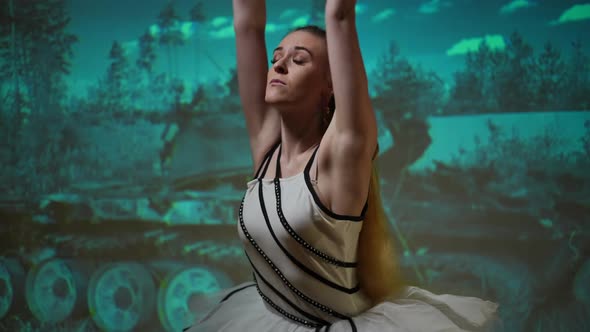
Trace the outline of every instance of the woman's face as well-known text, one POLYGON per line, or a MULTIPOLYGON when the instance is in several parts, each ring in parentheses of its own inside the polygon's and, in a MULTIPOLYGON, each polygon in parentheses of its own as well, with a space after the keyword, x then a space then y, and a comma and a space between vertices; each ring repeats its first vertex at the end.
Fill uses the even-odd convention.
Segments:
POLYGON ((315 101, 322 104, 325 95, 329 96, 330 91, 329 74, 329 67, 326 42, 323 38, 304 31, 296 31, 286 36, 273 52, 271 59, 272 65, 268 71, 265 101, 270 104, 281 103, 290 103, 304 101, 315 101))

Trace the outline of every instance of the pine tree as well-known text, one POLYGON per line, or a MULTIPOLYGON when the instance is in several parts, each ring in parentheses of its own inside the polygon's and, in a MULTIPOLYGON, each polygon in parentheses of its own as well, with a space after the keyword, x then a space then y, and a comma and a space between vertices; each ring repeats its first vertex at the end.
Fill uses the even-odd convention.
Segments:
POLYGON ((203 2, 199 1, 192 7, 189 14, 190 18, 191 21, 195 23, 202 23, 206 21, 206 17, 204 13, 203 6, 203 2))
POLYGON ((476 52, 468 53, 465 57, 465 66, 463 70, 459 71, 454 74, 454 84, 451 90, 449 99, 445 109, 445 113, 453 114, 488 113, 497 111, 497 101, 494 94, 494 86, 496 78, 496 64, 500 62, 501 54, 497 51, 493 51, 486 42, 482 42, 476 52))
POLYGON ((23 31, 24 42, 23 59, 25 68, 30 68, 26 71, 25 78, 27 86, 31 89, 30 93, 34 111, 42 112, 50 108, 59 107, 60 102, 65 95, 64 81, 65 75, 69 74, 70 60, 73 56, 72 46, 79 38, 65 31, 71 19, 66 13, 66 0, 49 0, 40 2, 34 2, 26 5, 23 13, 28 19, 24 22, 23 31))
POLYGON ((106 83, 106 95, 107 107, 109 107, 111 112, 118 112, 127 110, 129 107, 129 97, 130 91, 128 82, 129 80, 129 63, 124 49, 119 42, 114 41, 109 54, 109 58, 111 62, 110 66, 107 72, 106 83))
POLYGON ((565 82, 566 99, 564 103, 566 108, 573 110, 590 110, 590 57, 584 53, 583 46, 580 40, 572 43, 572 52, 568 62, 566 71, 567 75, 565 82))
POLYGON ((26 115, 25 109, 28 109, 28 105, 23 84, 21 75, 19 75, 17 22, 15 10, 15 0, 3 1, 0 10, 0 60, 0 91, 4 91, 0 96, 2 101, 0 128, 2 135, 1 141, 7 145, 2 149, 9 152, 9 164, 14 164, 18 151, 18 146, 10 143, 19 141, 21 128, 26 115))
POLYGON ((142 70, 146 72, 150 77, 153 72, 155 62, 157 58, 155 51, 155 39, 148 30, 140 37, 139 44, 139 56, 136 62, 137 67, 142 70))
POLYGON ((180 17, 177 13, 175 7, 174 2, 170 1, 161 11, 158 17, 158 23, 161 31, 160 36, 159 43, 166 47, 168 60, 169 74, 173 76, 176 75, 176 65, 173 56, 173 50, 178 46, 183 44, 183 37, 180 28, 180 17))
POLYGON ((550 43, 546 43, 542 53, 536 59, 533 70, 534 86, 535 91, 534 108, 537 110, 555 110, 563 107, 563 96, 566 91, 564 91, 565 65, 561 57, 561 53, 550 43))
POLYGON ((394 122, 403 118, 424 118, 429 115, 434 114, 441 108, 444 91, 443 82, 434 72, 427 72, 417 66, 412 65, 408 60, 400 56, 398 47, 395 43, 391 43, 387 54, 378 61, 377 70, 375 71, 373 81, 378 83, 375 88, 376 96, 374 102, 377 107, 383 110, 389 119, 394 122))
MULTIPOLYGON (((199 29, 200 24, 206 21, 206 15, 204 14, 203 3, 199 1, 191 8, 189 15, 190 19, 193 24, 193 28, 195 31, 199 29)), ((200 67, 198 62, 200 57, 197 56, 200 51, 207 52, 207 51, 201 48, 199 44, 199 39, 194 37, 193 36, 194 53, 193 57, 196 64, 195 68, 197 68, 196 75, 200 75, 199 70, 200 67)))
POLYGON ((143 78, 139 85, 142 90, 142 95, 137 100, 143 100, 143 105, 140 107, 145 110, 155 105, 155 96, 158 95, 152 92, 154 81, 154 68, 157 58, 155 50, 155 42, 156 40, 148 30, 140 37, 139 44, 139 55, 136 61, 136 65, 139 70, 138 76, 143 78))
POLYGON ((20 185, 31 190, 43 190, 58 180, 59 159, 54 156, 60 153, 58 144, 63 127, 64 105, 66 94, 65 80, 69 72, 73 55, 72 46, 78 40, 76 36, 66 31, 71 18, 66 14, 66 0, 27 1, 5 0, 0 3, 0 65, 0 87, 3 102, 9 103, 4 110, 10 110, 13 129, 9 138, 19 153, 14 164, 28 175, 20 185), (37 137, 45 138, 42 142, 37 137), (48 174, 56 175, 49 178, 48 174))
POLYGON ((502 112, 520 112, 533 110, 532 100, 533 100, 532 76, 534 59, 533 54, 533 49, 523 38, 518 32, 513 32, 507 42, 507 46, 498 62, 494 67, 494 73, 495 77, 493 91, 498 105, 498 109, 502 112))

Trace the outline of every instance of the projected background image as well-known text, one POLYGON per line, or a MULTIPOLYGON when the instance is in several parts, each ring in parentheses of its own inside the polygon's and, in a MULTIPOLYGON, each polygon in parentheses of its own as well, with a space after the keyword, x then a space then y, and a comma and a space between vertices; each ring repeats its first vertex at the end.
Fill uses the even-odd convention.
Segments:
MULTIPOLYGON (((206 310, 198 307, 193 316, 187 305, 192 295, 214 292, 251 279, 251 271, 236 234, 237 209, 253 171, 237 87, 231 1, 156 0, 96 1, 51 0, 37 1, 2 0, 0 4, 0 331, 179 331, 206 310)), ((414 284, 435 292, 481 297, 499 303, 505 331, 590 331, 590 3, 571 1, 374 1, 356 3, 357 27, 379 128, 379 165, 383 200, 396 242, 404 275, 414 284)), ((271 51, 291 28, 309 24, 323 25, 323 1, 284 2, 268 0, 267 48, 271 51)))

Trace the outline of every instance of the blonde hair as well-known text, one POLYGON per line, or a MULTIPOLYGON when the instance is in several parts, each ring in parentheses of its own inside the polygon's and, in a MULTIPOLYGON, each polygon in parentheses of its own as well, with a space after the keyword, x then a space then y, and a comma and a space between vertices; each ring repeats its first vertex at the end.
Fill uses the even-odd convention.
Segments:
POLYGON ((394 244, 392 232, 382 204, 378 170, 375 160, 373 163, 369 191, 368 204, 359 238, 357 257, 358 266, 357 273, 361 288, 374 306, 387 298, 396 296, 405 283, 402 277, 394 244))
MULTIPOLYGON (((372 168, 367 209, 359 237, 357 251, 357 276, 360 283, 360 287, 374 305, 388 298, 396 296, 405 284, 400 270, 393 240, 393 235, 382 204, 378 169, 374 159, 372 168)), ((311 33, 326 40, 326 32, 323 28, 313 25, 308 25, 293 29, 288 34, 297 31, 303 31, 311 33)), ((327 112, 323 115, 324 130, 328 127, 336 108, 334 96, 332 95, 327 106, 327 112)))

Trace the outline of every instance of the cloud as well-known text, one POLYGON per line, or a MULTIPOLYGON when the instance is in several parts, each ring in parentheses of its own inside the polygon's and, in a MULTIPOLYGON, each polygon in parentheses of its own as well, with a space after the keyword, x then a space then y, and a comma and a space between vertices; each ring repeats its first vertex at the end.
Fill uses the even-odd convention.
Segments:
POLYGON ((279 19, 288 19, 293 17, 299 14, 300 11, 296 9, 286 9, 280 14, 279 19))
POLYGON ((359 3, 355 4, 355 12, 358 16, 358 14, 363 14, 367 11, 368 7, 366 4, 362 3, 359 3))
MULTIPOLYGON (((233 25, 228 25, 228 26, 217 29, 212 30, 208 32, 208 36, 213 39, 220 39, 235 38, 235 31, 233 25)), ((272 33, 286 30, 288 25, 282 24, 277 24, 270 22, 266 23, 265 32, 268 33, 272 33)))
POLYGON ((579 4, 573 6, 562 13, 558 20, 552 21, 551 20, 550 25, 554 25, 565 24, 563 23, 578 21, 590 19, 590 4, 579 4))
POLYGON ((214 39, 219 39, 234 38, 235 36, 235 31, 233 26, 231 25, 215 30, 213 30, 209 31, 209 36, 214 39))
MULTIPOLYGON (((193 36, 197 30, 197 23, 190 21, 176 21, 173 25, 169 27, 169 31, 174 32, 179 32, 183 40, 187 40, 193 36)), ((149 33, 154 39, 158 39, 164 31, 160 26, 156 24, 152 24, 148 29, 149 33)))
POLYGON ((501 7, 500 12, 502 14, 510 14, 520 9, 527 8, 531 7, 536 5, 536 3, 526 0, 513 0, 513 1, 501 7))
POLYGON ((292 27, 297 27, 301 26, 308 25, 310 21, 310 16, 308 15, 302 15, 304 16, 300 16, 294 19, 291 24, 292 27))
POLYGON ((189 38, 195 33, 196 27, 196 23, 192 22, 188 21, 190 22, 184 22, 180 24, 179 31, 180 31, 182 36, 185 40, 189 38))
POLYGON ((381 22, 387 19, 393 15, 395 14, 395 10, 391 8, 388 8, 381 11, 372 17, 371 20, 372 22, 377 23, 381 22))
POLYGON ((233 38, 235 37, 235 33, 233 25, 231 23, 233 18, 225 16, 219 16, 212 18, 208 25, 210 28, 207 32, 208 37, 212 39, 222 39, 233 38))
POLYGON ((149 34, 153 37, 158 37, 161 31, 160 27, 156 24, 152 24, 149 28, 149 34))
POLYGON ((213 27, 218 28, 221 26, 228 24, 231 20, 229 17, 222 16, 218 16, 213 18, 210 23, 213 27))
POLYGON ((424 3, 419 7, 418 11, 423 14, 433 14, 439 11, 440 11, 441 7, 443 6, 447 7, 451 6, 451 2, 442 2, 439 0, 433 0, 424 3))
POLYGON ((266 24, 266 33, 271 33, 276 32, 283 31, 287 29, 287 26, 284 24, 278 24, 270 23, 270 22, 266 24))
POLYGON ((463 39, 456 43, 449 49, 445 52, 449 56, 458 55, 462 55, 471 52, 476 52, 479 48, 481 44, 485 42, 490 49, 496 50, 500 50, 505 48, 506 46, 503 35, 487 35, 483 37, 467 38, 463 39))

